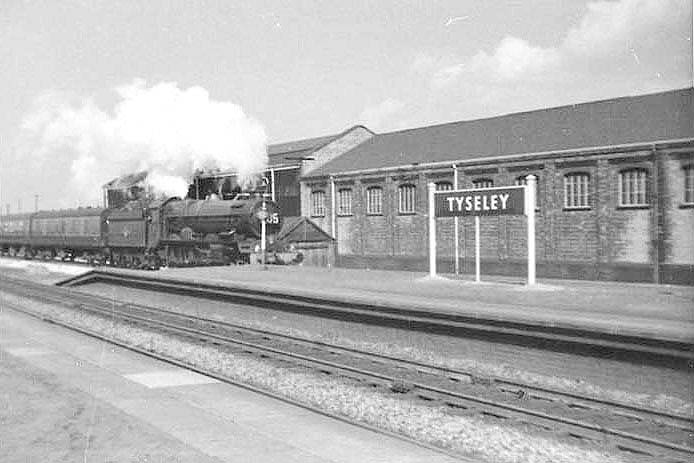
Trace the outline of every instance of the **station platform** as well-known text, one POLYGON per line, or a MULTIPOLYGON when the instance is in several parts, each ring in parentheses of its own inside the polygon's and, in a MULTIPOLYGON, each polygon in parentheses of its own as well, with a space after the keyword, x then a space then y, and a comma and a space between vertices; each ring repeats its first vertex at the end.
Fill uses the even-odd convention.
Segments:
POLYGON ((694 342, 694 287, 667 285, 540 279, 534 287, 527 286, 522 279, 485 277, 484 282, 474 282, 470 276, 441 275, 433 278, 424 273, 296 266, 273 266, 248 265, 244 266, 181 268, 166 268, 153 272, 113 269, 103 269, 112 272, 133 273, 151 278, 161 278, 257 290, 263 290, 335 300, 459 314, 486 320, 498 320, 636 336, 673 341, 694 342))
POLYGON ((447 463, 460 460, 385 434, 378 433, 291 405, 282 401, 200 375, 27 316, 0 308, 0 384, 4 385, 0 405, 0 416, 4 424, 0 460, 7 462, 45 461, 124 461, 233 462, 355 463, 360 462, 447 463), (21 390, 7 389, 7 384, 22 385, 14 376, 26 378, 25 385, 21 390), (40 403, 41 397, 40 384, 49 385, 40 403), (50 425, 61 412, 66 418, 50 425))

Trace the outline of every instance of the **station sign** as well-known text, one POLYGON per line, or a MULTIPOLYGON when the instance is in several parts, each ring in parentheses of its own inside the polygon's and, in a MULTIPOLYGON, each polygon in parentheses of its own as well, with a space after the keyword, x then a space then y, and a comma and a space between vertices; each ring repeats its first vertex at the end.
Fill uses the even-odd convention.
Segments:
POLYGON ((525 186, 519 186, 458 190, 438 191, 434 193, 435 209, 435 217, 478 216, 523 215, 525 211, 525 186))

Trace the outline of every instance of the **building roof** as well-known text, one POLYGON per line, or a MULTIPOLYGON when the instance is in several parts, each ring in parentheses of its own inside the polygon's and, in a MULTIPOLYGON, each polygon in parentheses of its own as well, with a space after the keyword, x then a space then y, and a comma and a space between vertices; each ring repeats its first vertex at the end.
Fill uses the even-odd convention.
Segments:
POLYGON ((415 165, 423 163, 453 161, 474 161, 492 157, 568 150, 690 138, 694 137, 692 98, 693 87, 653 94, 625 97, 505 115, 477 120, 455 122, 376 135, 339 157, 324 165, 320 172, 309 176, 336 174, 353 171, 415 165))
POLYGON ((268 146, 269 167, 276 167, 282 165, 289 165, 293 164, 300 165, 302 158, 306 158, 311 156, 311 154, 335 140, 339 139, 357 128, 361 127, 372 133, 374 133, 366 127, 359 125, 349 127, 341 133, 330 135, 269 145, 268 146))
POLYGON ((316 149, 336 139, 340 134, 331 135, 292 141, 269 145, 267 149, 270 165, 285 164, 295 162, 301 162, 296 159, 286 159, 287 157, 296 158, 306 157, 316 149))

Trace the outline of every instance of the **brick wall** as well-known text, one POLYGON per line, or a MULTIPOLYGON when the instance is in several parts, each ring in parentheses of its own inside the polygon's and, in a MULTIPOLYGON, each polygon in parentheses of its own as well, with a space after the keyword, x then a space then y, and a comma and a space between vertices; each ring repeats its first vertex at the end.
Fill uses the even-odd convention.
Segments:
POLYGON ((663 201, 666 205, 664 246, 665 254, 662 259, 668 264, 694 264, 694 208, 684 202, 684 167, 694 164, 694 157, 690 155, 679 156, 671 155, 662 163, 665 176, 668 180, 665 184, 665 188, 663 201))
MULTIPOLYGON (((530 161, 459 168, 459 188, 470 188, 476 178, 491 178, 496 186, 513 185, 516 178, 532 173, 539 177, 539 194, 536 214, 538 276, 635 281, 657 281, 694 284, 694 208, 684 206, 684 165, 692 162, 692 146, 686 151, 674 153, 658 152, 658 167, 652 150, 605 153, 530 161), (619 204, 619 175, 624 169, 644 168, 648 175, 648 205, 625 208, 619 204), (564 178, 568 174, 581 172, 589 175, 589 208, 572 210, 564 207, 564 178)), ((452 181, 451 170, 444 172, 413 168, 409 171, 387 172, 349 179, 353 192, 353 216, 338 218, 338 266, 426 270, 428 264, 427 203, 427 183, 445 180, 452 181), (398 186, 412 183, 416 188, 416 209, 414 214, 398 214, 398 186), (371 216, 365 214, 366 189, 370 186, 383 187, 383 215, 371 216)), ((481 252, 483 273, 525 275, 527 250, 525 216, 481 217, 481 252)), ((441 272, 452 271, 454 263, 454 219, 437 219, 437 254, 441 272)), ((459 218, 459 235, 461 267, 466 272, 474 271, 474 218, 459 218)), ((330 204, 326 204, 326 218, 319 223, 328 232, 330 204)), ((318 185, 307 183, 307 191, 318 185)))

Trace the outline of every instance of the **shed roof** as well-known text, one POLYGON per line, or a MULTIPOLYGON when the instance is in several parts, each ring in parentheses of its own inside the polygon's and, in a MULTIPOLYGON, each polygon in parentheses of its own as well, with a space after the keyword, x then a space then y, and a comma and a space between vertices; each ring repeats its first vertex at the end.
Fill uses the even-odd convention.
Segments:
POLYGON ((320 171, 308 176, 336 174, 352 171, 414 165, 427 162, 473 160, 506 155, 535 153, 688 138, 694 137, 694 122, 692 106, 692 87, 660 93, 625 97, 511 114, 476 120, 455 122, 376 135, 325 165, 320 171))
POLYGON ((334 239, 308 218, 304 217, 287 217, 284 221, 281 229, 277 236, 277 240, 280 240, 292 243, 303 242, 320 242, 331 241, 334 239))

